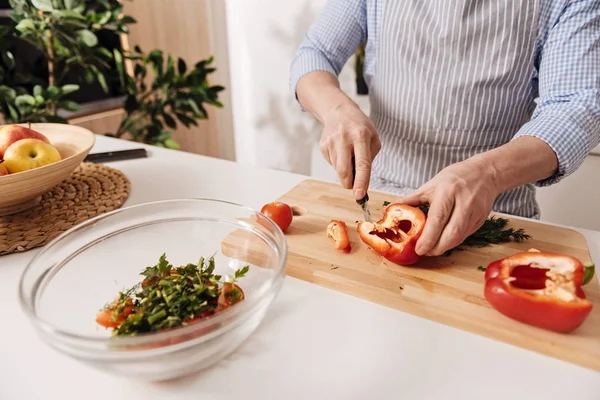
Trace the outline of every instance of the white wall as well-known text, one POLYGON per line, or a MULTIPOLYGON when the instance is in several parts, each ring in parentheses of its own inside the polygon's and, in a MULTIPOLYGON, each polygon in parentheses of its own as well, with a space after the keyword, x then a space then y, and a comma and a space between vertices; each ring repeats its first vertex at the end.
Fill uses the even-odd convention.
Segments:
MULTIPOLYGON (((241 163, 305 174, 322 179, 337 181, 336 172, 323 160, 317 146, 321 130, 320 126, 310 115, 301 113, 288 89, 289 67, 295 52, 309 27, 327 0, 226 0, 227 24, 230 63, 231 89, 237 161, 241 163)), ((538 198, 542 208, 542 220, 591 229, 600 230, 600 156, 590 156, 579 171, 559 184, 549 188, 540 188, 538 198)), ((349 94, 355 94, 353 64, 351 59, 342 72, 340 79, 342 87, 349 94)), ((368 99, 364 96, 353 96, 368 114, 368 99)))
MULTIPOLYGON (((289 68, 295 53, 309 27, 326 1, 319 0, 226 0, 232 100, 233 106, 237 162, 326 178, 335 179, 335 175, 329 165, 323 161, 317 147, 322 127, 312 116, 301 112, 288 89, 289 68)), ((342 89, 354 93, 353 59, 344 68, 340 77, 342 89)))

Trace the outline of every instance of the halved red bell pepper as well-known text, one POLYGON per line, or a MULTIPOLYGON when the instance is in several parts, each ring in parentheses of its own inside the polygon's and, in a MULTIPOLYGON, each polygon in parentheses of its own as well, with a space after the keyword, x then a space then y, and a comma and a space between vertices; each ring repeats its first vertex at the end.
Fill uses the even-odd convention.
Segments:
POLYGON ((582 287, 584 272, 584 267, 578 259, 567 255, 529 250, 490 263, 486 270, 484 295, 487 301, 498 311, 508 317, 524 323, 544 329, 561 333, 567 333, 579 327, 592 311, 592 303, 586 299, 582 287))
POLYGON ((389 261, 402 265, 411 265, 415 263, 419 260, 419 256, 415 251, 416 243, 422 233, 426 220, 426 216, 419 208, 399 203, 395 203, 388 206, 385 210, 382 219, 375 223, 365 222, 359 222, 357 229, 362 241, 371 247, 375 251, 389 261))
POLYGON ((327 235, 334 240, 336 249, 345 252, 351 252, 351 245, 349 240, 348 231, 347 225, 343 221, 335 220, 331 220, 327 227, 327 235))

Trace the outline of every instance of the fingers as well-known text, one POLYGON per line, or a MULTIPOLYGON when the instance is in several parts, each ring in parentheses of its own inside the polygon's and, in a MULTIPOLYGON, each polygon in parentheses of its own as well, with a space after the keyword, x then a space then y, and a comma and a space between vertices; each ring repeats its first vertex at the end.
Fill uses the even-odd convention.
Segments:
POLYGON ((365 140, 360 140, 355 143, 354 147, 355 163, 355 168, 356 174, 354 178, 354 195, 357 200, 362 199, 366 193, 369 185, 371 170, 372 159, 371 157, 370 148, 365 140))
POLYGON ((337 173, 339 177, 341 183, 343 187, 348 189, 352 188, 353 181, 352 164, 352 142, 345 140, 343 140, 335 143, 335 154, 336 160, 334 165, 337 173))
POLYGON ((439 191, 436 191, 435 197, 430 200, 430 207, 428 213, 427 218, 423 232, 417 243, 415 251, 420 255, 424 255, 430 252, 437 243, 447 223, 451 216, 454 206, 454 196, 446 196, 439 191))
POLYGON ((461 244, 466 237, 471 233, 469 231, 472 225, 472 208, 455 205, 451 215, 438 240, 431 250, 425 253, 429 256, 438 256, 451 249, 461 244))

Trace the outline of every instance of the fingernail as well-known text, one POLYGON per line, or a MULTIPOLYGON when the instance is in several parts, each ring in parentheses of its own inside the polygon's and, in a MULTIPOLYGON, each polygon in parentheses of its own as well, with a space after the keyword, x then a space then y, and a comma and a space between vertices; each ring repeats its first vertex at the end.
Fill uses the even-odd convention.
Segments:
POLYGON ((358 199, 362 199, 365 195, 365 191, 362 189, 356 189, 354 190, 355 198, 358 199))

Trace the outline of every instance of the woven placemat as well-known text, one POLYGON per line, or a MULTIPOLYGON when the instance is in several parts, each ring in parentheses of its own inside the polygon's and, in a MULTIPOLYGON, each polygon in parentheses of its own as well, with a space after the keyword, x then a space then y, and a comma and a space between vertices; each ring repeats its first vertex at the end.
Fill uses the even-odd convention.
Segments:
POLYGON ((82 163, 67 179, 42 196, 40 203, 32 208, 12 215, 0 217, 0 255, 23 252, 46 244, 60 234, 72 227, 88 219, 121 207, 129 196, 131 187, 129 180, 122 172, 102 164, 82 163))

